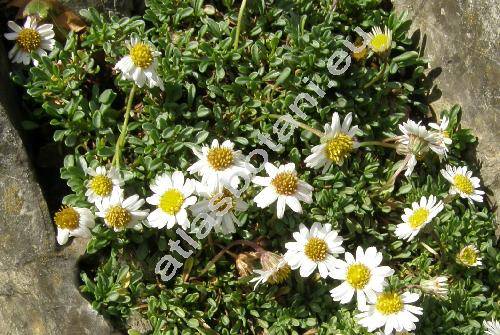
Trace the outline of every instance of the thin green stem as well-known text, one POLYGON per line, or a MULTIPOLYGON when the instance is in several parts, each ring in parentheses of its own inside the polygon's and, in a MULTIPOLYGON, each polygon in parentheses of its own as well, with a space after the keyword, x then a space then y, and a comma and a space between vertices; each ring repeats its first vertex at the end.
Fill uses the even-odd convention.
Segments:
POLYGON ((286 121, 308 131, 309 131, 314 134, 321 138, 322 136, 323 138, 325 134, 322 132, 301 122, 297 121, 291 117, 287 117, 286 115, 270 114, 267 116, 274 119, 278 119, 284 117, 285 117, 286 121))
POLYGON ((449 194, 442 200, 444 204, 447 204, 451 202, 456 198, 456 194, 449 194))
POLYGON ((375 83, 382 77, 385 72, 387 66, 387 62, 384 62, 384 63, 379 73, 362 88, 366 89, 370 87, 375 83))
POLYGON ((404 159, 404 160, 401 161, 402 164, 401 165, 394 174, 386 183, 385 186, 385 188, 389 188, 393 186, 396 180, 399 175, 406 167, 408 163, 411 158, 411 155, 406 155, 404 159))
POLYGON ((201 271, 199 275, 200 277, 208 271, 212 265, 216 263, 228 250, 237 245, 242 245, 252 247, 255 251, 259 252, 263 252, 265 251, 261 246, 256 243, 252 241, 244 240, 236 240, 229 244, 207 263, 206 267, 201 271))
POLYGON ((332 12, 336 10, 338 4, 338 0, 333 0, 332 5, 332 12))
POLYGON ((123 147, 127 133, 130 114, 131 109, 136 89, 136 85, 134 84, 129 94, 126 107, 124 121, 121 131, 120 135, 116 143, 115 149, 115 153, 113 157, 112 164, 118 168, 120 167, 121 156, 123 147))
POLYGON ((395 144, 388 143, 381 141, 366 141, 360 143, 360 147, 375 146, 380 146, 394 149, 398 146, 395 144))
POLYGON ((243 16, 245 9, 247 0, 242 0, 238 15, 238 19, 237 23, 236 30, 235 38, 233 48, 235 51, 238 47, 239 41, 239 36, 241 31, 241 27, 243 16))

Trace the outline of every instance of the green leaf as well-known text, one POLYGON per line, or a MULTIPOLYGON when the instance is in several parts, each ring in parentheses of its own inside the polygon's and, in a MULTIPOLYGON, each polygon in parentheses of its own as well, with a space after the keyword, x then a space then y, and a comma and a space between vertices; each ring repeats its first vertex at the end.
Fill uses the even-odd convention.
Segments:
POLYGON ((288 78, 291 72, 291 69, 288 67, 283 70, 282 71, 276 81, 276 84, 280 85, 281 84, 288 78))
POLYGON ((99 97, 99 102, 103 104, 110 105, 111 105, 116 97, 117 94, 110 89, 107 89, 103 91, 99 97))
POLYGON ((408 51, 392 59, 392 62, 397 63, 405 63, 411 60, 415 60, 419 56, 418 52, 414 51, 408 51))
POLYGON ((31 0, 25 7, 23 12, 23 16, 38 16, 43 19, 47 18, 48 14, 52 7, 53 6, 51 2, 43 0, 31 0))

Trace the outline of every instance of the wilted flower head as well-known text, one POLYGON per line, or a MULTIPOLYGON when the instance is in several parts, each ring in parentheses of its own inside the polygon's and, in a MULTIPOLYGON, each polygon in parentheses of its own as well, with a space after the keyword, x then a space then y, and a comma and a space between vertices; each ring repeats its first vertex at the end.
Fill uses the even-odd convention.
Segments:
POLYGON ((448 292, 448 282, 449 278, 445 276, 440 276, 425 280, 422 278, 420 285, 423 291, 426 293, 434 295, 440 298, 447 298, 448 292))
POLYGON ((434 133, 437 137, 444 151, 444 152, 445 157, 448 151, 448 146, 452 144, 452 138, 451 140, 448 130, 449 120, 445 115, 441 120, 440 124, 434 123, 430 123, 428 127, 432 128, 431 133, 434 133))
POLYGON ((429 151, 429 149, 433 151, 440 156, 444 156, 445 151, 440 144, 438 136, 428 131, 425 126, 420 124, 420 122, 416 123, 412 119, 399 125, 399 129, 404 134, 399 136, 396 139, 397 146, 396 150, 400 155, 411 156, 405 168, 406 169, 405 176, 410 176, 419 159, 422 159, 429 151))
POLYGON ((365 59, 367 59, 366 58, 368 54, 368 47, 364 46, 362 40, 359 40, 355 42, 355 46, 357 49, 352 52, 352 59, 353 57, 355 61, 359 62, 365 59))
POLYGON ((291 271, 290 267, 284 260, 283 256, 267 251, 263 251, 260 256, 260 263, 261 261, 262 270, 254 270, 254 273, 258 275, 258 276, 252 279, 251 282, 256 282, 255 287, 262 283, 268 283, 272 285, 280 284, 285 281, 288 277, 291 271))
POLYGON ((236 267, 238 271, 240 277, 246 277, 250 275, 254 272, 254 267, 256 260, 257 262, 258 256, 253 252, 249 253, 244 253, 238 254, 235 261, 236 267))

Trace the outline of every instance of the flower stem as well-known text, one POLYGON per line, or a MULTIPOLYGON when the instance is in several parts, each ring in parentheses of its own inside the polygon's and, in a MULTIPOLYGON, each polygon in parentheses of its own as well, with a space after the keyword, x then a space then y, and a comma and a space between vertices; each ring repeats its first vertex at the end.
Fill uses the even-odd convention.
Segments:
POLYGON ((321 138, 322 136, 323 138, 325 134, 322 132, 301 122, 297 121, 291 117, 289 117, 286 115, 270 114, 267 116, 274 119, 278 119, 284 117, 286 121, 308 131, 309 131, 314 134, 321 138))
POLYGON ((385 72, 387 66, 387 62, 384 62, 384 63, 379 73, 362 88, 366 89, 370 87, 374 84, 382 77, 385 72))
POLYGON ((245 9, 247 0, 242 0, 239 11, 238 15, 238 19, 237 23, 236 30, 235 38, 233 48, 235 50, 238 48, 239 38, 243 16, 245 9))
POLYGON ((130 113, 135 92, 136 88, 136 84, 133 84, 132 88, 129 94, 126 107, 124 121, 119 137, 116 143, 115 149, 115 153, 113 157, 112 164, 118 168, 120 167, 121 155, 126 136, 127 134, 129 118, 130 118, 130 113))
POLYGON ((381 141, 366 141, 360 143, 360 147, 375 146, 380 146, 394 149, 398 146, 395 144, 388 143, 381 141))
POLYGON ((442 200, 444 204, 447 204, 451 202, 456 198, 456 194, 449 194, 442 200))
POLYGON ((263 252, 265 251, 261 246, 256 243, 252 241, 244 240, 236 240, 229 244, 207 263, 206 267, 201 271, 199 275, 200 277, 208 271, 212 265, 216 263, 228 250, 237 245, 242 245, 252 247, 255 251, 259 252, 263 252))
POLYGON ((411 155, 406 155, 404 159, 405 160, 400 161, 403 163, 401 165, 394 174, 386 183, 385 186, 385 188, 389 188, 393 186, 394 185, 396 180, 400 173, 404 170, 408 163, 411 158, 411 155))

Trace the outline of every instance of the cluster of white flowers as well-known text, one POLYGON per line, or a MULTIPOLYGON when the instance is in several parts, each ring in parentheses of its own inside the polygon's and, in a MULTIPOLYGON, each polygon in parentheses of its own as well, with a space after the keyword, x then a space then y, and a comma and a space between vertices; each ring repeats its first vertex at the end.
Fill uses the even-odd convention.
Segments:
MULTIPOLYGON (((259 171, 250 162, 250 157, 235 149, 233 141, 227 140, 221 143, 215 139, 208 145, 192 150, 198 160, 187 169, 188 173, 197 176, 199 180, 187 178, 182 171, 158 174, 149 186, 152 193, 145 199, 136 194, 125 197, 124 182, 118 169, 99 166, 91 168, 82 160, 81 165, 87 176, 85 196, 93 209, 65 206, 55 214, 54 220, 58 228, 57 242, 64 245, 70 236, 89 237, 97 215, 110 230, 119 231, 130 228, 140 230, 144 226, 157 229, 172 229, 177 225, 187 231, 191 225, 190 217, 206 213, 213 219, 215 231, 222 234, 233 234, 240 222, 236 216, 250 208, 237 189, 243 180, 261 188, 253 200, 257 207, 266 208, 276 203, 276 218, 282 218, 288 206, 294 213, 303 213, 302 203, 309 204, 313 203, 313 187, 301 179, 293 163, 275 165, 266 161, 263 166, 266 176, 256 175, 259 171), (143 207, 146 203, 152 206, 152 210, 143 207)), ((328 224, 314 223, 310 229, 302 223, 293 235, 294 241, 285 244, 286 253, 281 255, 266 251, 260 253, 262 269, 254 271, 257 276, 251 280, 257 284, 279 284, 287 278, 291 270, 298 270, 301 277, 308 277, 318 270, 320 277, 341 281, 330 292, 333 300, 345 305, 355 298, 360 312, 357 316, 358 323, 372 332, 380 328, 385 335, 414 331, 423 308, 412 305, 420 298, 418 293, 389 291, 387 278, 394 274, 394 270, 382 264, 383 256, 375 247, 357 247, 354 255, 344 249, 342 236, 328 224), (344 259, 337 258, 343 253, 344 259)), ((418 161, 431 151, 444 160, 452 142, 448 133, 449 120, 444 116, 440 124, 431 123, 429 131, 423 124, 409 120, 398 126, 403 135, 395 137, 397 152, 406 156, 401 171, 406 170, 405 175, 410 176, 418 161)), ((363 134, 357 126, 351 126, 353 117, 349 112, 341 123, 339 113, 334 113, 330 124, 325 124, 323 135, 304 162, 308 168, 321 169, 325 173, 334 165, 342 166, 351 153, 362 145, 355 138, 363 134)), ((157 73, 159 54, 150 43, 132 37, 127 46, 130 53, 119 60, 115 67, 125 80, 131 80, 139 87, 146 86, 163 88, 163 82, 157 73)), ((6 38, 17 41, 9 55, 14 61, 29 64, 32 51, 44 57, 55 45, 52 25, 39 25, 29 16, 23 28, 10 21, 9 26, 14 32, 5 34, 6 38)), ((430 195, 404 209, 401 223, 397 225, 395 233, 398 238, 410 241, 444 209, 444 202, 430 195)), ((465 167, 448 166, 440 172, 451 184, 449 193, 473 201, 481 202, 484 192, 479 189, 479 180, 465 167)), ((392 32, 386 28, 384 32, 378 27, 371 32, 369 48, 381 57, 386 57, 392 46, 392 32)), ((421 291, 446 298, 448 278, 440 276, 421 282, 421 291)), ((457 256, 457 261, 467 266, 482 265, 478 250, 470 245, 463 248, 457 256)), ((484 325, 489 329, 499 328, 493 321, 484 325)))
POLYGON ((342 304, 348 304, 355 296, 360 312, 357 316, 359 323, 370 331, 383 327, 385 334, 390 334, 394 331, 410 331, 415 329, 418 319, 415 315, 422 315, 422 309, 410 304, 417 301, 420 296, 416 293, 385 291, 387 283, 386 278, 394 274, 394 270, 387 266, 381 266, 383 258, 381 253, 374 247, 370 247, 365 250, 361 247, 357 247, 355 256, 345 250, 342 246, 343 239, 339 236, 337 231, 332 229, 330 224, 314 223, 310 230, 303 224, 293 235, 295 241, 286 243, 285 247, 287 251, 283 257, 292 270, 299 269, 301 277, 309 277, 317 268, 322 278, 330 277, 342 282, 330 291, 333 300, 338 301, 342 304), (345 261, 337 258, 338 254, 344 253, 345 261))

